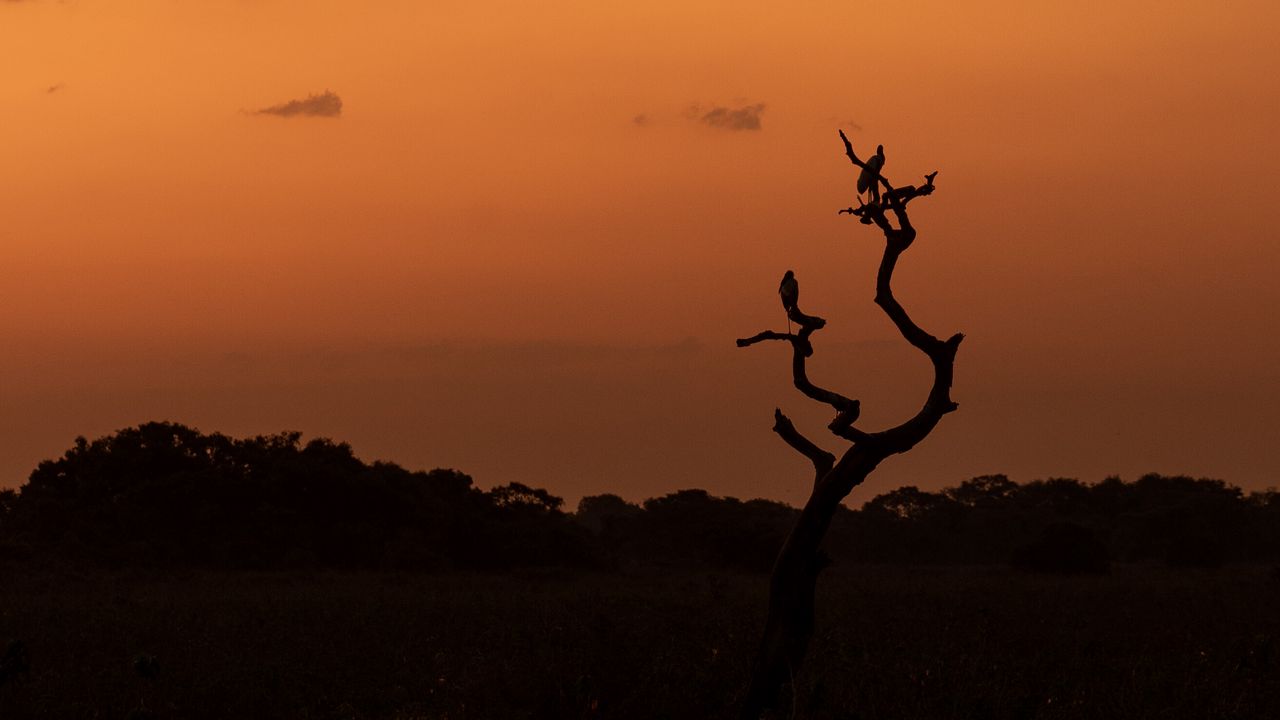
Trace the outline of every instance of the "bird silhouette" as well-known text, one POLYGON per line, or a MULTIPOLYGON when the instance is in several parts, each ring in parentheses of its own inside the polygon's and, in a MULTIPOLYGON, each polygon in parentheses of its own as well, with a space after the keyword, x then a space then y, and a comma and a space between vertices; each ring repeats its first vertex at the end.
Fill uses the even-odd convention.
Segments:
POLYGON ((880 197, 879 182, 879 174, 885 163, 885 158, 883 145, 878 145, 876 154, 867 161, 865 166, 859 176, 857 183, 857 187, 859 195, 870 191, 873 202, 878 202, 880 197))
POLYGON ((798 301, 799 291, 798 282, 795 277, 793 271, 787 270, 779 286, 779 293, 784 309, 786 310, 788 322, 788 333, 791 333, 791 315, 793 311, 798 311, 798 301))

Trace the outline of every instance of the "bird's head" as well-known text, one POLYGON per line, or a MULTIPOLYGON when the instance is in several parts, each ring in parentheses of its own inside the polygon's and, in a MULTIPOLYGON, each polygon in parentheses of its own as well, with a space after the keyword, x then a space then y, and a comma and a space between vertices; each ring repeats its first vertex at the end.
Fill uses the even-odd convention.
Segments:
POLYGON ((883 145, 878 145, 877 148, 877 155, 883 157, 884 155, 884 150, 883 145))
POLYGON ((795 276, 792 270, 787 270, 784 276, 784 279, 791 279, 795 276))

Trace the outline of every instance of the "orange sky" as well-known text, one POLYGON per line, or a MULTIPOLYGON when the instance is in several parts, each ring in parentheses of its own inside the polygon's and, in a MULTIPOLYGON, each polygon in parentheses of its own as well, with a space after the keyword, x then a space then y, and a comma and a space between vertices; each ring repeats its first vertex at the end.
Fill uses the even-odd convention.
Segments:
POLYGON ((922 234, 895 277, 899 299, 935 335, 966 331, 953 395, 962 405, 912 454, 887 461, 852 502, 905 483, 937 488, 980 473, 1006 472, 1016 479, 1183 471, 1257 488, 1280 483, 1280 265, 1279 142, 1280 8, 1274 2, 1118 2, 1101 6, 1014 2, 517 3, 278 0, 0 0, 0 334, 0 485, 19 485, 39 460, 62 453, 77 435, 96 436, 155 418, 241 435, 291 429, 350 441, 364 459, 391 459, 412 468, 459 467, 484 487, 517 479, 570 497, 613 490, 636 500, 682 487, 800 502, 806 493, 807 464, 769 432, 776 404, 818 438, 828 413, 790 388, 785 346, 734 349, 732 339, 784 323, 775 288, 785 268, 798 272, 805 311, 828 317, 811 375, 863 402, 863 427, 873 430, 912 414, 928 391, 929 367, 870 302, 879 235, 834 211, 852 203, 854 178, 834 131, 842 126, 863 152, 885 143, 889 178, 905 183, 939 169, 939 191, 912 214, 922 234), (342 117, 280 117, 253 112, 329 90, 343 99, 342 117), (759 130, 713 127, 699 116, 763 103, 759 130))

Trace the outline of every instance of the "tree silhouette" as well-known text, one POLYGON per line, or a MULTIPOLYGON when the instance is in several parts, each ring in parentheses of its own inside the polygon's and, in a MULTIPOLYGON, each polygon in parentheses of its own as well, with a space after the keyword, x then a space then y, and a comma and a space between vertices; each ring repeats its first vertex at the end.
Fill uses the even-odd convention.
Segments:
POLYGON ((599 535, 609 534, 615 531, 618 523, 633 519, 644 512, 639 506, 629 503, 616 494, 607 493, 602 495, 584 497, 580 500, 575 516, 576 520, 593 532, 599 535))
POLYGON ((557 512, 563 504, 563 499, 552 495, 544 489, 533 488, 518 482, 512 482, 505 485, 493 488, 489 493, 495 505, 504 508, 517 508, 537 513, 550 513, 557 512))
POLYGON ((303 443, 298 432, 238 439, 173 423, 152 422, 92 441, 81 438, 59 459, 41 462, 19 494, 0 493, 0 563, 32 550, 44 557, 117 566, 212 567, 235 569, 311 568, 498 569, 532 565, 597 564, 588 532, 559 510, 562 500, 541 489, 512 482, 482 493, 464 473, 443 469, 415 473, 388 462, 363 463, 348 444, 320 438, 303 443))
POLYGON ((775 410, 774 431, 790 446, 810 460, 816 472, 812 492, 776 559, 771 578, 767 620, 741 716, 754 720, 776 704, 782 687, 796 675, 802 663, 813 631, 815 582, 824 562, 819 546, 843 498, 887 457, 908 451, 929 434, 944 415, 959 407, 950 398, 955 353, 964 335, 958 333, 943 341, 917 326, 893 295, 890 281, 898 259, 915 241, 917 234, 906 211, 910 202, 933 193, 936 172, 926 176, 923 185, 894 187, 877 166, 859 158, 842 130, 840 134, 848 159, 864 173, 869 173, 884 190, 871 203, 840 210, 882 230, 886 242, 876 281, 875 300, 907 341, 926 355, 934 366, 934 383, 922 408, 909 420, 886 430, 870 433, 854 427, 860 408, 858 401, 811 383, 806 372, 806 359, 813 354, 812 334, 826 325, 825 319, 804 314, 797 305, 787 310, 789 319, 799 325, 798 333, 767 331, 736 341, 741 348, 766 340, 787 341, 793 349, 792 372, 795 386, 808 397, 831 406, 836 414, 828 428, 835 436, 853 443, 839 458, 804 436, 781 410, 775 410))

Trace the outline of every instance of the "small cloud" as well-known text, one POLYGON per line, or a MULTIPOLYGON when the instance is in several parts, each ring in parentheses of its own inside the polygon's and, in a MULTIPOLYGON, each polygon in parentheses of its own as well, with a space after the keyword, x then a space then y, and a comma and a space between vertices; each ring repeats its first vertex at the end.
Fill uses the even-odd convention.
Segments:
POLYGON ((646 127, 650 125, 652 121, 647 114, 642 113, 636 115, 632 118, 632 122, 637 126, 642 127, 646 127))
POLYGON ((265 114, 286 117, 306 116, 313 117, 340 117, 343 103, 339 95, 327 90, 321 94, 310 94, 305 99, 295 100, 258 110, 255 114, 265 114))
MULTIPOLYGON (((62 83, 57 83, 46 88, 46 94, 53 94, 62 90, 66 86, 62 83)), ((18 0, 7 0, 13 2, 20 1, 18 0)))
POLYGON ((717 106, 701 116, 699 121, 712 127, 735 131, 748 130, 757 131, 761 130, 761 116, 766 106, 761 103, 734 108, 717 106))

